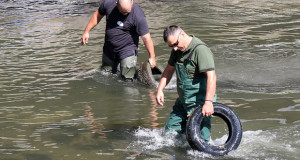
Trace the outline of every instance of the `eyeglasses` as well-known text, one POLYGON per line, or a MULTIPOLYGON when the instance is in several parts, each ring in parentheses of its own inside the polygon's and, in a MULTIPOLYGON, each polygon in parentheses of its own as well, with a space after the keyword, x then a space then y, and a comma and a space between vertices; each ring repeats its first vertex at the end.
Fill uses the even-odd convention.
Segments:
POLYGON ((177 41, 173 44, 168 46, 171 47, 174 48, 172 47, 178 46, 179 42, 179 37, 181 33, 181 30, 178 36, 177 41))

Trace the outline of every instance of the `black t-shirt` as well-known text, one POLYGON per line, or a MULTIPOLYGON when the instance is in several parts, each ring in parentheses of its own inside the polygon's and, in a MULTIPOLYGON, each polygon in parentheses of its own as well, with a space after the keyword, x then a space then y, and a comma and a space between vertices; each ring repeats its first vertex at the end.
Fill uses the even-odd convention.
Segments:
POLYGON ((117 7, 116 0, 103 0, 98 10, 99 14, 106 15, 106 24, 105 43, 103 47, 103 52, 113 60, 120 60, 132 55, 135 54, 135 51, 138 47, 139 40, 139 36, 142 36, 148 33, 149 31, 145 15, 141 8, 137 4, 133 4, 131 12, 125 16, 121 13, 119 11, 117 7))

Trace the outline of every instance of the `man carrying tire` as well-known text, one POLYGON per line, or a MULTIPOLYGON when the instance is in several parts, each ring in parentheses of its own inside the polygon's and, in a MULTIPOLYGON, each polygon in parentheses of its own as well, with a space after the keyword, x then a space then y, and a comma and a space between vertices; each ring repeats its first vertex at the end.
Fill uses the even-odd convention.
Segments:
POLYGON ((179 97, 176 101, 165 128, 166 132, 171 130, 175 130, 179 133, 184 133, 188 117, 199 105, 203 106, 202 110, 202 114, 206 116, 201 125, 201 135, 205 141, 209 141, 210 137, 210 127, 211 129, 210 120, 211 116, 214 112, 213 104, 216 100, 216 76, 213 55, 210 49, 199 39, 194 36, 187 35, 179 26, 172 25, 174 26, 168 26, 164 31, 163 36, 164 40, 172 49, 168 64, 163 73, 157 90, 156 100, 159 105, 163 105, 164 101, 164 95, 163 90, 170 81, 174 72, 176 71, 177 79, 177 90, 179 97))
POLYGON ((124 80, 132 81, 136 72, 137 52, 139 41, 139 37, 140 35, 149 54, 149 62, 153 69, 156 65, 154 47, 152 39, 150 35, 145 15, 141 8, 137 5, 133 3, 133 0, 103 0, 99 8, 93 15, 89 21, 81 38, 81 42, 83 46, 88 42, 89 38, 89 33, 101 20, 106 15, 106 19, 105 42, 103 48, 102 64, 101 69, 107 71, 114 73, 116 73, 118 65, 120 64, 121 76, 124 80))

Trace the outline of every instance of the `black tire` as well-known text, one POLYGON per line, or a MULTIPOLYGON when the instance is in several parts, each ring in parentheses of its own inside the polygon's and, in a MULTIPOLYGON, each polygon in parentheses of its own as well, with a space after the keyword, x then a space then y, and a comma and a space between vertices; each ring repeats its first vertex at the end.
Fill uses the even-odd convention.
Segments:
POLYGON ((225 105, 220 103, 213 103, 214 109, 214 114, 212 115, 222 118, 226 123, 228 127, 229 133, 228 138, 224 144, 220 146, 215 146, 205 142, 203 138, 201 138, 200 129, 200 125, 204 117, 202 114, 202 107, 200 106, 195 110, 189 118, 187 122, 186 133, 186 137, 188 142, 192 148, 192 149, 207 153, 216 156, 222 156, 233 150, 237 149, 241 141, 242 137, 242 126, 239 118, 235 112, 232 109, 225 105))

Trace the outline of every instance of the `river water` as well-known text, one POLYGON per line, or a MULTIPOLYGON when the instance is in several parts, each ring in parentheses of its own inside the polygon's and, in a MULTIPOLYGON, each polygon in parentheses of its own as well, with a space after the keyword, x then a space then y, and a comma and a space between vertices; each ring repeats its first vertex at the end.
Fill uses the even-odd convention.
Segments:
MULTIPOLYGON (((162 134, 164 125, 174 102, 177 97, 175 78, 165 90, 166 102, 164 107, 156 105, 154 98, 156 92, 155 88, 148 88, 136 82, 132 83, 122 82, 117 76, 104 73, 98 70, 101 61, 105 21, 101 22, 91 33, 89 43, 85 46, 81 46, 80 37, 90 17, 99 5, 99 1, 93 0, 0 0, 0 146, 0 159, 15 160, 28 160, 119 159, 233 159, 299 159, 300 155, 300 62, 300 1, 296 0, 283 1, 269 0, 250 1, 242 0, 184 0, 136 0, 135 2, 142 7, 146 15, 153 40, 158 64, 166 66, 171 49, 163 42, 162 33, 165 27, 172 24, 179 25, 188 33, 196 36, 208 44, 214 53, 218 80, 217 84, 218 102, 226 104, 234 109, 240 118, 243 126, 243 137, 239 148, 223 157, 216 157, 192 150, 184 139, 162 134)), ((138 59, 139 63, 147 60, 148 55, 141 42, 138 59)), ((220 133, 213 141, 221 141, 224 137, 220 133)), ((215 121, 212 127, 216 126, 221 122, 215 121)))

